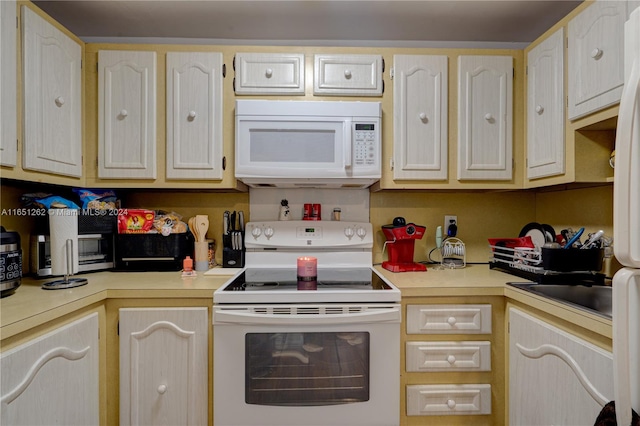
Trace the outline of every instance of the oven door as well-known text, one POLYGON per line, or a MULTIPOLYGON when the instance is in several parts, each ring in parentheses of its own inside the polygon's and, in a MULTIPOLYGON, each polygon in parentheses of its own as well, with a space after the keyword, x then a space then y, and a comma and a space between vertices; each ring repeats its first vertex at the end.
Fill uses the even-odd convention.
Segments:
POLYGON ((286 305, 214 306, 214 422, 215 426, 232 425, 394 425, 399 423, 400 373, 400 304, 360 305, 328 305, 286 305))

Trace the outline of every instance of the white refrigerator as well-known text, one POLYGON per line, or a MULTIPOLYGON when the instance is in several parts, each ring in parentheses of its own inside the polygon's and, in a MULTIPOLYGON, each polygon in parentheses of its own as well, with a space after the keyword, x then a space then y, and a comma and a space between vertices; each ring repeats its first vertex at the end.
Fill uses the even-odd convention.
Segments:
POLYGON ((631 13, 625 27, 625 85, 620 104, 616 140, 616 153, 614 177, 614 250, 616 257, 624 267, 616 273, 613 279, 613 346, 616 416, 618 425, 631 425, 631 408, 640 414, 640 7, 631 13))

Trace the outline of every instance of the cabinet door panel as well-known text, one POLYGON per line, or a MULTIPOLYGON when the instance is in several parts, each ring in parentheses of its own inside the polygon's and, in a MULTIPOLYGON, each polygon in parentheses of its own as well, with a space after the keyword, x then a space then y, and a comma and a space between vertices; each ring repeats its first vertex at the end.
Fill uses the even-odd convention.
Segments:
POLYGON ((208 321, 207 308, 162 308, 120 309, 120 425, 143 424, 166 425, 206 425, 209 400, 207 391, 208 383, 208 321))
POLYGON ((564 154, 565 150, 564 107, 564 53, 564 33, 562 28, 528 53, 527 133, 527 178, 532 179, 563 174, 565 169, 565 161, 564 154))
POLYGON ((447 93, 448 85, 447 56, 394 55, 394 179, 415 179, 446 180, 448 175, 448 154, 447 150, 448 134, 448 97, 447 93))
POLYGON ((0 40, 2 53, 0 60, 0 164, 6 166, 17 166, 17 119, 16 110, 17 106, 16 89, 17 85, 16 70, 16 5, 15 0, 0 2, 0 40))
POLYGON ((23 156, 23 168, 28 169, 78 177, 82 176, 81 99, 81 46, 27 7, 22 6, 23 32, 24 143, 23 156))
POLYGON ((0 423, 6 425, 75 425, 82 426, 99 424, 99 385, 98 313, 94 313, 2 354, 0 358, 1 376, 1 398, 0 423))
POLYGON ((276 95, 303 95, 305 90, 304 54, 264 53, 237 53, 235 59, 236 76, 235 83, 235 94, 250 95, 248 94, 261 95, 271 94, 276 95))
POLYGON ((513 150, 512 143, 513 99, 513 58, 505 56, 459 56, 458 156, 458 179, 508 180, 512 178, 513 150))
POLYGON ((315 55, 314 60, 315 67, 314 72, 314 94, 318 95, 375 96, 381 96, 383 91, 382 68, 382 55, 315 55))
POLYGON ((99 91, 99 169, 98 173, 100 178, 125 178, 156 179, 156 52, 110 51, 101 50, 98 57, 99 91))
POLYGON ((222 160, 222 53, 184 53, 168 52, 167 57, 167 160, 166 171, 168 179, 221 179, 223 175, 222 160))

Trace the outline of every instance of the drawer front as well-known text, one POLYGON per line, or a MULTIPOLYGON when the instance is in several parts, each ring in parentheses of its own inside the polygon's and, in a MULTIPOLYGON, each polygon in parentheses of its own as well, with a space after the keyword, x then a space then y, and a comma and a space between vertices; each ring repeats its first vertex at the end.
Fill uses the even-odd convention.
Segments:
POLYGON ((314 84, 314 94, 321 95, 344 95, 367 96, 382 96, 382 56, 378 55, 315 55, 314 84))
POLYGON ((236 76, 235 85, 235 94, 283 94, 292 94, 303 95, 305 90, 304 77, 304 54, 272 54, 250 53, 237 53, 235 59, 236 76))
POLYGON ((470 384, 466 385, 411 385, 407 386, 407 416, 448 415, 476 415, 491 414, 491 385, 487 384, 470 384))
POLYGON ((407 305, 407 334, 491 334, 491 305, 407 305))
POLYGON ((460 342, 407 342, 406 347, 406 372, 457 371, 491 371, 491 351, 490 342, 486 341, 464 341, 460 342))

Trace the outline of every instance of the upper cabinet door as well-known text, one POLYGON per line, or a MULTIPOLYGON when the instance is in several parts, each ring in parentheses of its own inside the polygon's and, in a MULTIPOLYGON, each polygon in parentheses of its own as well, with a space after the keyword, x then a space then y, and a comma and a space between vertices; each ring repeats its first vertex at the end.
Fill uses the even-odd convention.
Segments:
POLYGON ((223 133, 222 128, 222 95, 222 71, 223 59, 221 53, 186 53, 168 52, 167 57, 167 139, 166 178, 171 179, 222 179, 223 173, 222 146, 223 133))
POLYGON ((579 14, 568 23, 568 43, 569 119, 575 119, 617 103, 620 99, 624 83, 624 59, 623 55, 624 37, 624 24, 627 18, 627 6, 625 1, 596 1, 579 14))
POLYGON ((512 144, 513 96, 513 58, 509 56, 459 56, 458 141, 458 179, 491 180, 508 180, 512 178, 513 150, 512 144))
POLYGON ((303 95, 305 91, 304 54, 266 53, 238 53, 235 57, 235 64, 236 77, 234 81, 236 94, 249 95, 303 95))
POLYGON ((119 178, 156 179, 156 52, 112 51, 100 50, 98 56, 98 96, 99 134, 98 173, 99 178, 119 178))
POLYGON ((448 123, 448 56, 406 55, 394 55, 394 168, 394 179, 446 180, 448 176, 447 161, 448 133, 447 129, 448 123))
POLYGON ((327 55, 323 54, 314 56, 314 95, 356 96, 381 96, 383 91, 383 60, 381 55, 327 55))
POLYGON ((527 178, 532 179, 563 174, 565 170, 565 165, 564 94, 564 47, 564 32, 562 27, 543 42, 531 50, 527 56, 528 67, 527 80, 528 89, 527 98, 527 178))
POLYGON ((14 167, 17 163, 17 116, 16 111, 17 107, 16 48, 16 1, 0 1, 0 39, 2 55, 0 55, 0 165, 14 167))
POLYGON ((24 131, 23 168, 28 169, 77 177, 82 176, 81 67, 82 49, 80 45, 26 6, 22 6, 23 44, 24 131))

